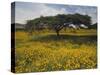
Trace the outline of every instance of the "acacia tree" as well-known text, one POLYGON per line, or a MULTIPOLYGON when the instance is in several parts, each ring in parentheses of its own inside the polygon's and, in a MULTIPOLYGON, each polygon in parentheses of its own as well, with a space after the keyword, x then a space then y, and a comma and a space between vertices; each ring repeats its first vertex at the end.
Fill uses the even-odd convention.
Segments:
POLYGON ((32 31, 38 29, 38 27, 40 24, 40 23, 48 25, 48 27, 55 31, 57 34, 58 37, 59 35, 60 30, 67 26, 71 23, 75 25, 85 24, 85 25, 89 26, 91 23, 91 17, 87 15, 82 15, 77 13, 75 14, 66 14, 68 15, 63 14, 59 14, 55 16, 45 16, 47 17, 42 16, 33 20, 28 20, 26 25, 26 29, 32 36, 32 31), (67 23, 66 24, 66 25, 63 24, 67 23))

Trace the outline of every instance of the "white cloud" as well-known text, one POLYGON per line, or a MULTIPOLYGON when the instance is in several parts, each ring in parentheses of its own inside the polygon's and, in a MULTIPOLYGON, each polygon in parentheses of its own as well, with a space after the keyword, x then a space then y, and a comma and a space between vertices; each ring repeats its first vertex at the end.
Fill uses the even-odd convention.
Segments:
POLYGON ((63 6, 62 4, 60 8, 60 5, 58 5, 55 7, 51 6, 53 5, 48 6, 48 4, 36 3, 30 3, 24 2, 22 3, 16 3, 16 17, 15 18, 17 23, 24 23, 28 20, 36 18, 42 16, 53 16, 59 14, 74 14, 75 13, 86 14, 92 17, 92 21, 93 23, 97 22, 97 9, 92 7, 80 6, 75 6, 71 5, 63 6))
POLYGON ((59 14, 66 14, 66 12, 65 8, 63 8, 60 10, 55 9, 48 6, 44 4, 41 4, 37 5, 33 5, 29 8, 31 9, 20 8, 16 8, 16 22, 21 23, 25 23, 26 20, 32 19, 42 16, 53 16, 59 14))

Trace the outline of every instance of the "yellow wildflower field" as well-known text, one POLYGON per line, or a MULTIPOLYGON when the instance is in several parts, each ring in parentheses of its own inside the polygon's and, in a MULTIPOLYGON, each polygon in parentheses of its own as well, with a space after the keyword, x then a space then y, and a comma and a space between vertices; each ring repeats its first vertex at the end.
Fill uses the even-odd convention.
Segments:
MULTIPOLYGON (((97 36, 95 35, 88 35, 90 36, 85 35, 73 35, 61 34, 61 35, 58 39, 55 33, 51 34, 47 33, 35 34, 34 32, 32 36, 29 36, 26 32, 22 31, 16 31, 15 34, 16 34, 15 41, 16 45, 15 50, 16 63, 15 68, 15 72, 19 73, 20 72, 37 72, 54 71, 68 70, 85 69, 89 69, 96 68, 97 66, 97 36)), ((78 34, 78 32, 76 33, 78 34)))

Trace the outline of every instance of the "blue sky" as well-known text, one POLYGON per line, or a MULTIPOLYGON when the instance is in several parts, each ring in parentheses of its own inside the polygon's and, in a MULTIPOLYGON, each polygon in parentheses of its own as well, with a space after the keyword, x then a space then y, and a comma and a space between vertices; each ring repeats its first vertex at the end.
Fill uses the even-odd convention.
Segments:
POLYGON ((20 23, 25 24, 27 20, 35 19, 36 18, 42 16, 54 16, 58 14, 72 14, 79 13, 85 15, 86 14, 92 17, 92 23, 98 22, 97 21, 97 8, 93 6, 83 6, 69 5, 54 4, 49 4, 37 3, 23 2, 16 2, 15 7, 15 21, 16 23, 20 23))

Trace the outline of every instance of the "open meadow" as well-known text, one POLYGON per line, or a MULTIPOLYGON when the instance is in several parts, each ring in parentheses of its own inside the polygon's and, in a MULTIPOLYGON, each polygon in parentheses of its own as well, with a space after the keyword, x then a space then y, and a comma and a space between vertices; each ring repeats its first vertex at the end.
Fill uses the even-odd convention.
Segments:
POLYGON ((97 39, 98 35, 97 34, 98 24, 97 15, 98 17, 97 11, 97 7, 95 6, 72 5, 60 4, 42 3, 22 2, 13 2, 11 5, 11 72, 16 73, 21 73, 40 72, 60 71, 72 70, 95 69, 96 69, 98 65, 97 62, 97 39))
POLYGON ((96 30, 92 29, 91 30, 87 30, 81 29, 83 30, 72 31, 68 30, 65 32, 62 30, 59 37, 57 37, 56 33, 52 32, 44 31, 33 32, 33 33, 30 37, 27 32, 23 31, 16 31, 15 34, 15 42, 16 46, 15 49, 16 61, 15 70, 17 73, 22 72, 39 72, 52 71, 67 70, 84 69, 89 69, 96 68, 97 66, 97 34, 96 30))

